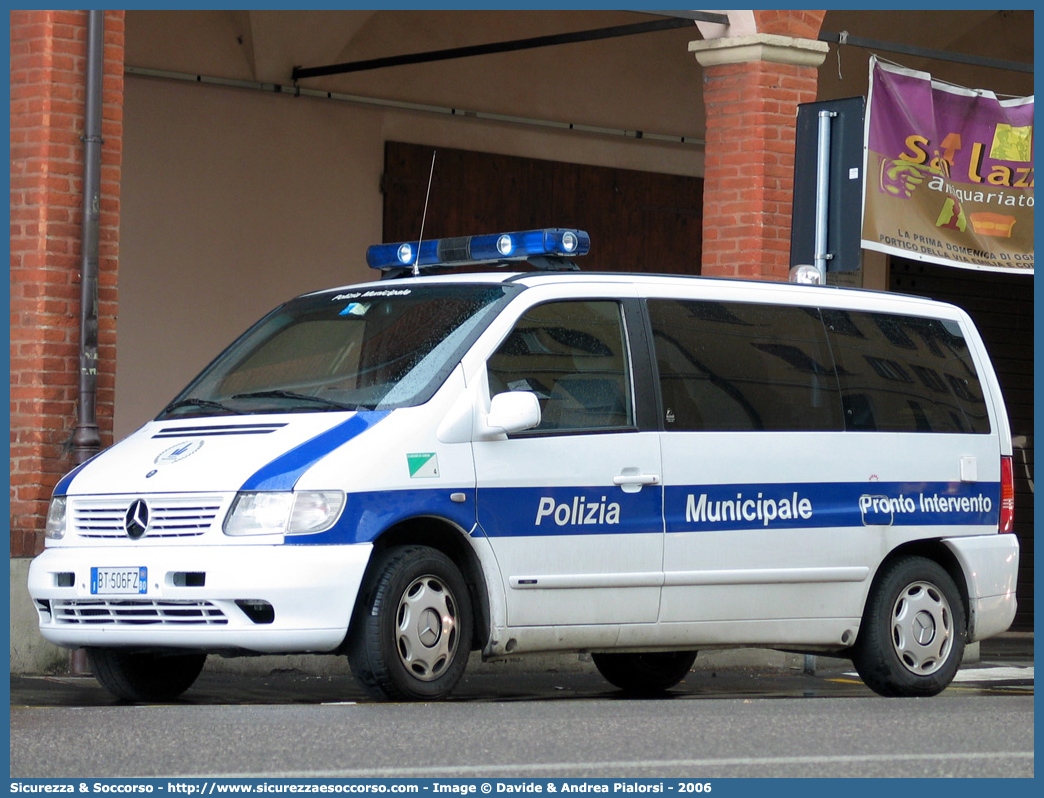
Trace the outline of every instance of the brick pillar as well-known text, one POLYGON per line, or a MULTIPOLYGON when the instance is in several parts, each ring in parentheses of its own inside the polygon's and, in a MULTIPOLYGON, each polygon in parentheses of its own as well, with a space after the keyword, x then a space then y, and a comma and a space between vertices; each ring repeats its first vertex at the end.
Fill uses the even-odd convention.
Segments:
MULTIPOLYGON (((49 495, 60 476, 73 467, 70 439, 77 423, 80 270, 87 15, 85 11, 17 11, 10 11, 11 69, 10 365, 11 557, 30 556, 42 549, 43 527, 49 495)), ((99 361, 97 415, 103 446, 111 443, 115 372, 115 336, 124 64, 124 11, 105 12, 99 272, 99 361)))
POLYGON ((782 280, 788 278, 797 104, 816 100, 818 69, 828 51, 827 44, 815 40, 763 33, 748 36, 694 41, 689 47, 704 70, 704 103, 706 111, 706 131, 702 275, 782 280))

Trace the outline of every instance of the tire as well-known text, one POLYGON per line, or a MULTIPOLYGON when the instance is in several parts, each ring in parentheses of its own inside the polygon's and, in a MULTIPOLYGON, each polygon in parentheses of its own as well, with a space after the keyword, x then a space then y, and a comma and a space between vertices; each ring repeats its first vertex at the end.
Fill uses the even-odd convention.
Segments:
POLYGON ((349 637, 347 653, 353 675, 373 697, 382 700, 440 700, 449 695, 463 674, 471 649, 473 622, 470 596, 465 582, 457 566, 440 551, 425 546, 408 546, 390 549, 378 555, 365 589, 361 592, 349 637))
POLYGON ((880 695, 894 697, 934 696, 945 689, 953 679, 961 663, 967 637, 966 614, 960 594, 948 573, 936 562, 920 557, 903 557, 885 566, 874 585, 865 609, 859 635, 853 653, 853 663, 865 684, 880 695))
POLYGON ((603 677, 612 684, 625 692, 637 695, 654 695, 662 693, 678 684, 689 672, 697 656, 696 651, 632 653, 603 653, 591 654, 596 667, 603 677))
POLYGON ((88 648, 86 652, 89 664, 96 679, 103 688, 118 699, 131 702, 164 702, 176 699, 193 685, 204 667, 207 657, 206 653, 180 653, 176 654, 135 652, 117 648, 88 648))

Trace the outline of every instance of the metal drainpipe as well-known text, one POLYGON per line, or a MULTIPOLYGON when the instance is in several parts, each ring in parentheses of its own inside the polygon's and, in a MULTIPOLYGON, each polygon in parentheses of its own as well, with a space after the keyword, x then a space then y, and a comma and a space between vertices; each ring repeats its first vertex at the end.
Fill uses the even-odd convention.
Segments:
MULTIPOLYGON (((103 71, 104 10, 90 10, 87 22, 87 57, 83 179, 81 247, 82 258, 81 275, 79 375, 77 425, 72 438, 75 464, 79 465, 94 456, 101 448, 96 415, 96 404, 98 361, 98 290, 100 221, 100 182, 102 138, 101 117, 103 71)), ((77 649, 70 656, 70 671, 76 675, 90 674, 85 649, 77 649)))
POLYGON ((83 188, 82 204, 83 208, 81 239, 82 264, 81 273, 78 424, 73 435, 74 461, 78 466, 100 450, 100 438, 96 417, 96 401, 98 358, 98 301, 100 184, 102 133, 101 122, 103 55, 104 10, 88 11, 87 30, 87 56, 83 188))

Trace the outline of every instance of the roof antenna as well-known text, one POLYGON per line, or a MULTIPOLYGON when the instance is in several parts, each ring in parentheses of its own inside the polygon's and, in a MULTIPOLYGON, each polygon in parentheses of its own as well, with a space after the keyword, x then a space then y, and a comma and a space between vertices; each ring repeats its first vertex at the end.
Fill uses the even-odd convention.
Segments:
POLYGON ((423 240, 423 234, 426 215, 430 193, 437 150, 433 150, 433 154, 424 206, 422 213, 422 218, 416 256, 414 262, 411 275, 415 277, 419 276, 419 262, 421 254, 421 247, 423 240))

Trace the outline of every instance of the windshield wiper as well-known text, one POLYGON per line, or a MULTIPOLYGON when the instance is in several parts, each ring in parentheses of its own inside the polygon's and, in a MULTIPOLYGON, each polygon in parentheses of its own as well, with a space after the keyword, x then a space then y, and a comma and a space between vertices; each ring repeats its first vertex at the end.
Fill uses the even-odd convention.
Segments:
POLYGON ((288 390, 265 390, 232 395, 232 399, 252 398, 280 398, 311 401, 329 407, 342 410, 356 410, 358 406, 347 404, 324 398, 292 391, 288 390))
POLYGON ((219 410, 231 414, 244 414, 244 412, 215 401, 196 398, 187 398, 173 402, 162 411, 161 415, 164 415, 182 407, 190 406, 204 408, 219 410))

